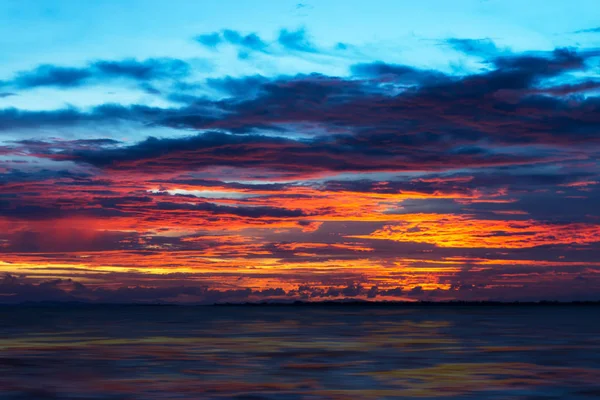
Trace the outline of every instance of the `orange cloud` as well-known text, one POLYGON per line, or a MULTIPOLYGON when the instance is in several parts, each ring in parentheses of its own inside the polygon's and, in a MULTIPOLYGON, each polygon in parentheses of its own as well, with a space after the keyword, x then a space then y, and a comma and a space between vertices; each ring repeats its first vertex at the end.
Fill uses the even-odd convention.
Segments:
POLYGON ((600 241, 600 225, 586 224, 582 223, 560 224, 541 223, 531 220, 522 221, 516 220, 489 220, 475 219, 467 215, 439 214, 412 214, 403 216, 401 224, 388 225, 367 235, 349 236, 356 238, 386 240, 402 242, 414 242, 431 244, 441 247, 468 248, 527 248, 545 245, 555 245, 588 244, 600 241))

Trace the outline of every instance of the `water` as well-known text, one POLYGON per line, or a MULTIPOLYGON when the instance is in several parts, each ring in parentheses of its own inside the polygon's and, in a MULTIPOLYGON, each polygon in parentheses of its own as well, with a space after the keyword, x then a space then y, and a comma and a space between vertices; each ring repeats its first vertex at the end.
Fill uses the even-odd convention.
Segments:
POLYGON ((42 307, 0 306, 0 399, 404 399, 600 399, 600 307, 590 306, 388 307, 359 306, 199 307, 108 306, 84 307, 42 307))

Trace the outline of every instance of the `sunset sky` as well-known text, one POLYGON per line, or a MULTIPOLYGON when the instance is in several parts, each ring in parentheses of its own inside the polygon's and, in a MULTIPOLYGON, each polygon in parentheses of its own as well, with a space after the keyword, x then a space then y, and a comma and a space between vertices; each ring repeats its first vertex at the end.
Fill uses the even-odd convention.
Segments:
POLYGON ((0 6, 0 302, 54 300, 201 303, 295 299, 319 301, 346 298, 377 300, 600 300, 600 10, 597 0, 438 0, 217 1, 151 0, 60 1, 4 0, 0 6))

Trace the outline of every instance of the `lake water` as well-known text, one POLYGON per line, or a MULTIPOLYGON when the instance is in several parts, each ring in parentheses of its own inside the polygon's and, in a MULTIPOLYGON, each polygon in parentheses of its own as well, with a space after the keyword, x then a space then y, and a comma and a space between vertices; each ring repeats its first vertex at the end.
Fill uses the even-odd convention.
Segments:
POLYGON ((337 399, 570 399, 600 399, 600 307, 596 306, 320 306, 233 306, 213 307, 123 306, 66 307, 0 306, 0 399, 337 399))

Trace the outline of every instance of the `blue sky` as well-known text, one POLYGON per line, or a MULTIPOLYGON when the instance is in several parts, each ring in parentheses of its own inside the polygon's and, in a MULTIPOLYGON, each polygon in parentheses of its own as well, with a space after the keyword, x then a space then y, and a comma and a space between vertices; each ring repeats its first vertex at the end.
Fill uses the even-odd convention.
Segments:
MULTIPOLYGON (((516 51, 546 50, 566 46, 588 47, 598 43, 598 34, 573 32, 595 27, 600 17, 600 9, 595 1, 516 1, 476 0, 451 1, 433 0, 420 2, 387 0, 371 1, 345 1, 329 0, 317 2, 279 1, 182 1, 131 0, 90 2, 72 1, 7 1, 0 3, 0 15, 4 16, 0 29, 0 78, 9 79, 16 73, 43 64, 77 66, 98 59, 170 57, 190 60, 198 67, 197 81, 207 77, 252 75, 257 73, 266 76, 315 72, 339 75, 347 74, 349 65, 356 62, 377 59, 382 61, 450 71, 471 70, 479 66, 468 57, 453 50, 443 43, 447 38, 492 39, 498 46, 516 51), (245 34, 255 33, 267 42, 275 40, 280 29, 296 30, 304 28, 310 40, 322 49, 331 49, 339 42, 351 45, 350 49, 326 55, 291 54, 287 51, 255 55, 246 60, 238 60, 236 51, 224 47, 215 52, 200 46, 192 39, 201 34, 229 29, 245 34)), ((13 98, 0 99, 0 107, 15 106, 26 109, 53 109, 67 104, 85 107, 108 101, 164 105, 161 99, 114 85, 100 89, 87 87, 70 93, 47 88, 13 98)))

